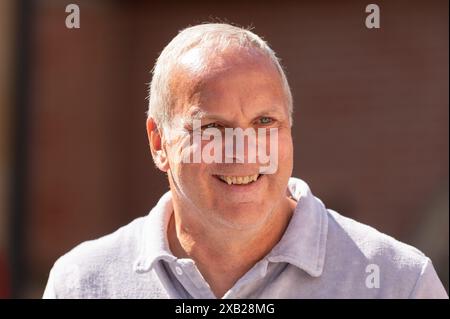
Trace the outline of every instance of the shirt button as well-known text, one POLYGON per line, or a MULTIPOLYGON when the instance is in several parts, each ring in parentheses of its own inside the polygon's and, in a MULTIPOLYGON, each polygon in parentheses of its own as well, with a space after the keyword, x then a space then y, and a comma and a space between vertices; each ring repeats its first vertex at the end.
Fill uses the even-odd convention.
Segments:
POLYGON ((175 270, 178 275, 182 275, 183 273, 182 269, 178 266, 177 267, 176 265, 175 270))

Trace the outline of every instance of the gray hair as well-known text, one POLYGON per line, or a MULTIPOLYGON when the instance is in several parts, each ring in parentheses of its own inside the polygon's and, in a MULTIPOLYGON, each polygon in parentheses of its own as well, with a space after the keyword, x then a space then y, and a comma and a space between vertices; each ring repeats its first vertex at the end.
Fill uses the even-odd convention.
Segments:
POLYGON ((162 128, 166 127, 170 121, 171 113, 170 109, 173 101, 170 86, 170 81, 172 72, 176 67, 182 55, 193 48, 200 47, 213 48, 215 52, 220 52, 232 46, 236 46, 239 48, 255 48, 259 50, 273 62, 277 69, 281 77, 284 92, 287 99, 290 124, 292 125, 292 119, 293 103, 291 91, 286 76, 278 58, 275 53, 263 39, 249 30, 223 23, 209 23, 189 27, 179 32, 163 50, 158 58, 152 71, 153 75, 149 90, 149 99, 148 116, 153 118, 158 126, 162 128))

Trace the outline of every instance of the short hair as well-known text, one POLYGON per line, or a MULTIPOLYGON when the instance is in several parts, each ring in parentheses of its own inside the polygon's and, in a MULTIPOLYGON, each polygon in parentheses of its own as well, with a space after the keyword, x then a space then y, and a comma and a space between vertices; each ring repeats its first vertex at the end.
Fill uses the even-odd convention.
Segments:
POLYGON ((292 125, 292 121, 293 101, 291 91, 287 79, 279 59, 275 53, 263 39, 248 29, 243 28, 224 23, 209 23, 192 26, 184 29, 179 32, 162 51, 158 58, 152 71, 153 76, 150 84, 149 93, 149 103, 147 115, 155 120, 157 126, 163 128, 170 124, 171 108, 173 100, 170 85, 171 75, 183 54, 193 48, 199 47, 214 48, 214 51, 219 53, 229 48, 234 46, 238 48, 254 48, 260 51, 272 61, 276 67, 280 75, 284 92, 287 100, 290 124, 292 125))

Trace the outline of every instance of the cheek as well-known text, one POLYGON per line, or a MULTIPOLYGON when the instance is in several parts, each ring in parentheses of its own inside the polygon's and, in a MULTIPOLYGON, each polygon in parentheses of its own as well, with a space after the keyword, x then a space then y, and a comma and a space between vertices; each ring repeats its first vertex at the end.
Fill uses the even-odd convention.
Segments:
POLYGON ((210 188, 208 187, 209 177, 208 172, 204 164, 192 163, 180 163, 176 165, 176 171, 173 172, 180 184, 184 185, 184 187, 189 189, 190 193, 199 194, 206 192, 210 188))
POLYGON ((181 172, 185 171, 190 167, 186 167, 186 165, 190 165, 192 161, 191 155, 193 147, 190 142, 190 137, 187 135, 183 135, 171 140, 170 143, 166 143, 166 147, 170 169, 172 173, 177 175, 181 174, 181 172))
POLYGON ((203 163, 199 157, 198 159, 199 149, 201 155, 201 144, 194 143, 190 143, 190 137, 179 139, 173 142, 166 148, 168 156, 170 169, 177 181, 185 185, 197 185, 200 187, 202 183, 206 183, 208 175, 208 164, 203 163), (197 154, 195 157, 193 153, 197 154))

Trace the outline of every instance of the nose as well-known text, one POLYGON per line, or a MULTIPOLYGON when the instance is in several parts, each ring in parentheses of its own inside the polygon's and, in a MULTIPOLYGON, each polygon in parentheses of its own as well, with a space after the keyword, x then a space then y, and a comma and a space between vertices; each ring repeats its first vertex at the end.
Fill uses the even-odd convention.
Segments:
POLYGON ((238 129, 232 133, 228 134, 225 131, 224 144, 224 151, 223 151, 225 163, 238 163, 242 164, 247 163, 252 164, 257 163, 257 136, 255 132, 251 132, 250 129, 246 129, 246 134, 241 133, 242 130, 238 129))

